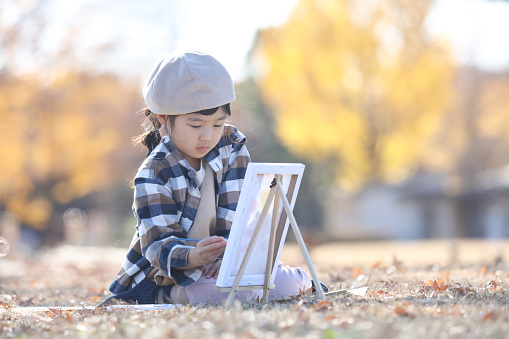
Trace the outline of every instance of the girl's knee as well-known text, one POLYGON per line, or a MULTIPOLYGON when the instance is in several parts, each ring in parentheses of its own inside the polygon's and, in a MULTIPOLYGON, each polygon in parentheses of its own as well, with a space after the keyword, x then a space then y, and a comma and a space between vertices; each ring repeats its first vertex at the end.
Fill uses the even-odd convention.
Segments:
POLYGON ((281 299, 297 295, 304 293, 311 288, 312 285, 310 277, 301 269, 297 267, 293 267, 282 265, 277 270, 274 282, 276 288, 270 291, 270 299, 273 300, 281 299))

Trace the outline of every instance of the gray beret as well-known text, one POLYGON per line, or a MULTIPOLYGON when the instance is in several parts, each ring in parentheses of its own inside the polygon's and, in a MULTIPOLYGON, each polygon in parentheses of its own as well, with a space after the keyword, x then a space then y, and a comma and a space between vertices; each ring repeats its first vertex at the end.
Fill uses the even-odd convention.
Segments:
POLYGON ((235 100, 234 82, 224 66, 211 56, 198 51, 175 52, 167 56, 156 66, 143 88, 144 101, 152 113, 166 115, 179 115, 222 106, 235 100))

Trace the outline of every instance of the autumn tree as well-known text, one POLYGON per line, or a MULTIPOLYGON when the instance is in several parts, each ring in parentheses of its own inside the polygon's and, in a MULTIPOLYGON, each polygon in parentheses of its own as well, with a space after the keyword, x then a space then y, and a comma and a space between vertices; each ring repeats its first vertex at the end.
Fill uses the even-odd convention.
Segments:
POLYGON ((129 126, 139 101, 138 97, 130 87, 122 85, 116 77, 107 75, 93 76, 77 73, 67 73, 50 84, 42 84, 36 79, 14 79, 0 84, 0 161, 3 173, 0 179, 0 205, 17 215, 20 221, 37 229, 45 229, 54 210, 55 206, 68 204, 93 192, 103 190, 119 179, 125 181, 129 174, 123 171, 127 163, 131 137, 134 133, 133 128, 129 126))
POLYGON ((144 152, 132 152, 131 137, 139 132, 139 120, 133 115, 143 105, 136 82, 113 75, 68 68, 74 59, 63 51, 49 58, 41 49, 45 28, 44 6, 48 1, 26 3, 8 1, 1 4, 4 11, 0 16, 0 131, 0 212, 6 210, 14 214, 20 223, 39 231, 45 231, 61 222, 63 209, 73 206, 85 207, 84 199, 94 193, 108 192, 114 184, 126 186, 144 152), (20 58, 27 58, 26 68, 20 67, 20 58), (45 64, 37 64, 37 60, 46 60, 45 64))
POLYGON ((506 186, 506 181, 509 159, 509 139, 505 128, 509 123, 509 72, 488 73, 472 66, 459 68, 454 77, 453 87, 456 92, 452 105, 444 114, 441 127, 428 144, 425 151, 425 166, 431 170, 445 174, 444 192, 452 202, 455 214, 454 236, 485 236, 485 230, 478 217, 484 207, 480 200, 487 201, 498 194, 504 194, 502 188, 506 186))
POLYGON ((446 48, 441 43, 426 35, 424 24, 432 2, 407 0, 358 2, 353 0, 301 0, 285 26, 263 30, 259 34, 255 55, 257 61, 265 70, 260 76, 261 90, 274 112, 278 134, 288 148, 314 162, 326 164, 331 168, 339 184, 345 189, 355 189, 370 181, 387 181, 401 179, 410 174, 419 163, 424 143, 436 129, 443 111, 450 100, 450 82, 453 65, 446 48))

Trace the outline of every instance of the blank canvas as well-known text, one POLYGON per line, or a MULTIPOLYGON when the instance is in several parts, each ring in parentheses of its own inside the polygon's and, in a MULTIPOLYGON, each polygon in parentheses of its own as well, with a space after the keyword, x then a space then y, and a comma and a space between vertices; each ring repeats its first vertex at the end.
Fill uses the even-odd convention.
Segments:
MULTIPOLYGON (((216 287, 225 288, 232 286, 257 223, 261 212, 269 193, 271 184, 276 174, 283 175, 282 184, 283 188, 286 193, 291 209, 294 207, 304 168, 303 164, 250 163, 249 163, 244 180, 223 260, 217 280, 216 287)), ((256 286, 263 285, 264 281, 269 244, 270 230, 274 202, 272 202, 267 216, 239 286, 256 286)), ((276 240, 273 261, 273 267, 270 284, 274 282, 275 274, 288 228, 289 222, 283 209, 283 203, 279 207, 276 240)))

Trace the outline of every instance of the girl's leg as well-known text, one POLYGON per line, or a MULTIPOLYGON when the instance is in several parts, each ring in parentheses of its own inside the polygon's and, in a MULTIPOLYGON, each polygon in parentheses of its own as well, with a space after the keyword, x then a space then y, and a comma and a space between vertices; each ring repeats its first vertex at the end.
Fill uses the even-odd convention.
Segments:
POLYGON ((132 304, 151 304, 170 303, 170 293, 173 286, 159 286, 152 280, 144 279, 132 289, 114 295, 106 299, 97 306, 102 307, 121 302, 124 302, 132 304))
MULTIPOLYGON (((275 289, 270 290, 269 297, 270 301, 282 299, 292 296, 298 295, 312 288, 311 280, 307 274, 299 268, 287 266, 281 264, 277 269, 274 283, 275 289)), ((203 274, 196 282, 185 288, 190 305, 210 303, 223 303, 228 296, 229 292, 220 292, 214 289, 217 280, 213 278, 207 279, 203 274)), ((235 300, 245 301, 249 301, 262 298, 263 290, 238 291, 235 296, 235 300)), ((172 291, 172 300, 177 290, 172 291)))
MULTIPOLYGON (((191 305, 204 304, 210 303, 211 304, 216 304, 225 302, 230 292, 221 292, 216 290, 215 287, 217 279, 213 278, 207 279, 203 274, 196 282, 185 288, 191 305)), ((262 290, 247 290, 243 291, 238 291, 235 296, 234 300, 238 300, 242 302, 255 300, 261 298, 262 294, 262 290)))
POLYGON ((269 300, 272 301, 282 299, 301 294, 310 289, 311 289, 312 285, 310 277, 302 270, 298 267, 292 267, 281 264, 278 267, 274 282, 276 288, 269 291, 269 300))

